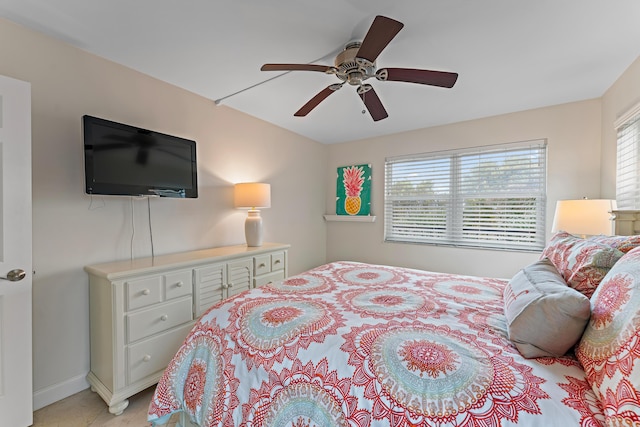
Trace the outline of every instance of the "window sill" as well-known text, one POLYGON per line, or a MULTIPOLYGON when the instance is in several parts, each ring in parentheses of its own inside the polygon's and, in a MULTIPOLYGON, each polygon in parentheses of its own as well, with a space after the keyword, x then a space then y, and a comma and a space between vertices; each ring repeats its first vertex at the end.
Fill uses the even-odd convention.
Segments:
POLYGON ((324 217, 325 221, 332 221, 355 222, 375 222, 376 216, 368 215, 370 216, 361 216, 353 215, 355 216, 339 215, 331 215, 325 214, 324 217))

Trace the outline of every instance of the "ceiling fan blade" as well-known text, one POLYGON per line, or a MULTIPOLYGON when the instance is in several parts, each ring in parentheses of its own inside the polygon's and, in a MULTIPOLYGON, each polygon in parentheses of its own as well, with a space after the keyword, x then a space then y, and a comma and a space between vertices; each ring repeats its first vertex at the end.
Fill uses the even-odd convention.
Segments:
POLYGON ((374 20, 363 40, 356 57, 365 59, 372 63, 373 63, 382 51, 398 33, 404 26, 401 22, 379 15, 374 20))
POLYGON ((293 116, 300 117, 306 116, 310 112, 325 99, 330 95, 343 86, 340 84, 332 84, 321 91, 317 94, 311 99, 301 108, 293 116))
POLYGON ((362 99, 366 107, 374 121, 378 121, 387 118, 388 114, 381 102, 378 96, 372 86, 367 90, 362 92, 358 91, 359 95, 362 99))
POLYGON ((422 84, 450 88, 454 86, 458 77, 458 73, 406 68, 386 68, 380 70, 376 73, 376 77, 379 80, 398 81, 422 84))
POLYGON ((261 67, 261 71, 305 71, 328 72, 333 68, 330 66, 310 64, 265 64, 261 67))

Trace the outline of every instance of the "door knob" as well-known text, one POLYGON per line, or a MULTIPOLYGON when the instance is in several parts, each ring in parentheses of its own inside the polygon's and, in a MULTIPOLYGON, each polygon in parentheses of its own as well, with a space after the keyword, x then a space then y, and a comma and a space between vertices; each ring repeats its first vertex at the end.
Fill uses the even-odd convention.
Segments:
POLYGON ((0 279, 4 280, 13 281, 11 282, 19 281, 25 278, 26 274, 24 270, 20 269, 16 269, 9 271, 6 276, 7 277, 0 277, 0 279))

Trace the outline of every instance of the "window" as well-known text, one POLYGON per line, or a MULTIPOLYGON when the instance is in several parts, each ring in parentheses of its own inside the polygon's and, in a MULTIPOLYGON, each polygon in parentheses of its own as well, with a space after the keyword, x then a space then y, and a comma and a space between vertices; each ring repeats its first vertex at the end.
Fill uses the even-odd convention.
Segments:
POLYGON ((640 104, 619 119, 615 124, 617 131, 617 156, 616 191, 617 209, 640 209, 640 104))
POLYGON ((514 144, 423 154, 385 159, 385 241, 434 244, 516 250, 543 250, 545 239, 546 184, 546 142, 542 140, 514 144))

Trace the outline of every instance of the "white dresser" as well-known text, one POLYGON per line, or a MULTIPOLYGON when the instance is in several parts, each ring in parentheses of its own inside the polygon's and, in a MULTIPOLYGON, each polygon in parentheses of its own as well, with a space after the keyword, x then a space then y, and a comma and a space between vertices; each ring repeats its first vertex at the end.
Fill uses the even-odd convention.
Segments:
POLYGON ((158 382, 164 370, 199 316, 212 305, 245 290, 287 277, 289 244, 265 243, 260 247, 232 246, 87 266, 84 270, 89 274, 91 369, 87 377, 93 391, 97 392, 109 406, 109 411, 119 416, 128 405, 128 398, 158 382))

